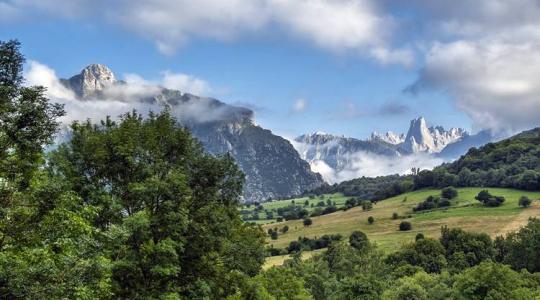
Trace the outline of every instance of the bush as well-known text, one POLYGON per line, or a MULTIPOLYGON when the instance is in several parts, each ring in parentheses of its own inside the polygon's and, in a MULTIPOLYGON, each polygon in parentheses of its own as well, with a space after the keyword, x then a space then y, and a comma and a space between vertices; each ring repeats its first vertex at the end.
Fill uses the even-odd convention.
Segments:
POLYGON ((370 225, 374 223, 374 218, 371 216, 369 216, 367 220, 370 225))
POLYGON ((411 223, 407 221, 404 221, 399 224, 399 230, 402 231, 408 231, 412 229, 412 225, 411 223))
POLYGON ((494 196, 490 194, 488 190, 481 190, 475 198, 477 200, 483 203, 484 206, 492 207, 496 207, 501 205, 505 200, 505 198, 501 196, 494 196))
POLYGON ((454 199, 458 194, 458 192, 454 187, 450 186, 451 187, 447 187, 443 189, 442 188, 441 194, 442 198, 450 199, 454 199))
POLYGON ((364 250, 368 248, 369 246, 369 241, 366 235, 366 234, 361 231, 355 231, 350 235, 349 240, 350 246, 358 250, 364 250))
POLYGON ((425 237, 422 233, 418 233, 415 238, 416 241, 420 240, 425 238, 425 237))
POLYGON ((289 228, 286 224, 281 230, 282 233, 284 233, 288 232, 289 228))
POLYGON ((529 207, 532 201, 527 197, 525 196, 522 196, 519 200, 519 206, 523 207, 524 208, 528 207, 528 205, 529 207))
POLYGON ((364 211, 371 210, 372 208, 372 202, 367 200, 362 202, 362 208, 364 211))
POLYGON ((303 220, 303 225, 306 226, 311 226, 313 223, 312 219, 308 218, 307 218, 303 220))
POLYGON ((397 212, 394 212, 392 215, 392 219, 395 220, 399 218, 399 216, 397 212))

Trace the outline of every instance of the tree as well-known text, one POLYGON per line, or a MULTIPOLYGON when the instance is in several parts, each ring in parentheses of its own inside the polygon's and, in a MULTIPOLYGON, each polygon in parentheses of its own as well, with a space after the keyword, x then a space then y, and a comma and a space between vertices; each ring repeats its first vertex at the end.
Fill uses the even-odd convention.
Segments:
POLYGON ((495 251, 493 243, 488 234, 468 232, 458 228, 449 229, 448 227, 442 227, 440 241, 446 250, 446 256, 450 263, 456 262, 460 264, 452 266, 458 269, 463 269, 463 267, 468 267, 476 265, 485 260, 495 258, 495 251), (461 258, 458 256, 463 256, 463 260, 457 258, 461 258))
POLYGON ((443 198, 450 199, 450 200, 455 198, 456 196, 457 198, 458 193, 457 189, 451 186, 448 186, 450 187, 443 188, 441 192, 442 199, 443 198))
POLYGON ((350 235, 349 240, 350 246, 358 250, 363 251, 369 248, 370 244, 369 240, 366 234, 361 231, 355 231, 350 235))
POLYGON ((284 225, 286 226, 282 227, 281 232, 283 233, 287 233, 289 229, 288 225, 284 225))
POLYGON ((501 205, 505 200, 505 198, 501 196, 494 196, 490 194, 488 190, 481 190, 475 198, 477 200, 483 203, 484 206, 492 207, 496 207, 501 205))
POLYGON ((311 218, 307 218, 303 220, 303 225, 307 227, 311 226, 313 223, 312 219, 311 218))
POLYGON ((412 229, 412 225, 411 223, 407 221, 404 221, 399 224, 399 230, 402 231, 408 231, 412 229))
POLYGON ((484 262, 479 265, 464 271, 456 276, 453 290, 455 299, 510 299, 514 300, 523 299, 534 299, 532 291, 526 289, 527 281, 522 278, 520 274, 512 270, 507 266, 491 262, 484 262))
POLYGON ((525 208, 529 207, 532 202, 528 197, 524 196, 522 196, 521 198, 520 196, 519 202, 518 202, 521 207, 525 208))
POLYGON ((419 233, 415 236, 415 240, 417 241, 421 239, 424 239, 425 238, 423 233, 419 233))
POLYGON ((375 220, 374 219, 372 216, 369 216, 367 220, 370 225, 374 223, 375 220))
POLYGON ((503 242, 503 255, 503 262, 512 266, 513 270, 520 270, 524 268, 531 272, 540 272, 540 256, 537 254, 540 253, 540 219, 532 218, 525 227, 522 227, 519 231, 510 233, 503 242))
POLYGON ((158 298, 167 295, 175 295, 187 298, 221 298, 228 285, 230 272, 253 272, 261 261, 254 258, 264 253, 264 248, 256 245, 263 242, 254 234, 258 229, 244 229, 237 208, 243 185, 244 177, 230 155, 214 156, 204 153, 202 146, 166 110, 159 114, 150 114, 147 119, 134 112, 123 115, 118 122, 108 118, 98 125, 88 122, 72 124, 72 139, 52 153, 47 171, 62 179, 66 186, 82 199, 85 203, 96 207, 96 213, 91 221, 93 225, 114 237, 105 249, 112 261, 112 278, 115 298, 132 298, 137 297, 158 298), (244 233, 249 240, 257 244, 246 248, 241 257, 236 256, 230 241, 241 240, 244 233))
POLYGON ((399 218, 399 216, 397 212, 394 212, 392 215, 392 219, 395 220, 399 218))
POLYGON ((371 201, 369 201, 365 200, 367 201, 362 201, 362 208, 364 211, 371 210, 373 205, 371 201))

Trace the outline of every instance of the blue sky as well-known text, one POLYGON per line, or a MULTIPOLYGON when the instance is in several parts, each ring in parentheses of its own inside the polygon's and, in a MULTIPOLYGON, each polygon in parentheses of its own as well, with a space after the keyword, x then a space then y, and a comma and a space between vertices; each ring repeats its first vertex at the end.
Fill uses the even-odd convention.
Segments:
POLYGON ((233 0, 234 7, 217 0, 190 1, 182 0, 115 1, 111 2, 76 0, 67 5, 57 0, 0 0, 0 40, 15 38, 21 40, 26 58, 45 65, 54 70, 58 77, 66 78, 77 73, 89 63, 107 64, 118 77, 132 73, 157 82, 164 71, 185 74, 204 81, 209 87, 204 93, 231 104, 250 107, 255 110, 257 123, 282 135, 293 136, 308 132, 319 131, 364 138, 374 131, 406 131, 410 119, 422 115, 433 125, 464 128, 468 130, 513 128, 517 130, 538 125, 540 106, 536 79, 529 78, 540 73, 538 58, 522 62, 523 57, 537 57, 540 48, 535 39, 539 26, 533 1, 522 1, 515 20, 500 12, 510 8, 500 1, 478 1, 477 11, 467 5, 467 1, 456 1, 450 10, 444 1, 411 1, 409 5, 393 5, 391 1, 347 0, 300 0, 293 5, 282 0, 233 0), (512 104, 512 109, 502 109, 505 104, 512 104), (295 101, 304 103, 294 110, 295 101), (411 85, 415 92, 405 91, 411 85))

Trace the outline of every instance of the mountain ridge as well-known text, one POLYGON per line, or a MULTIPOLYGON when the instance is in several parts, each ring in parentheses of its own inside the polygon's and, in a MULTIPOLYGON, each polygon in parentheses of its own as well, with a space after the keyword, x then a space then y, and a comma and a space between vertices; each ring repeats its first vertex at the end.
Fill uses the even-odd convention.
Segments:
POLYGON ((244 201, 263 201, 269 198, 281 198, 296 195, 323 184, 323 180, 320 174, 312 172, 307 162, 301 159, 296 151, 289 141, 255 124, 253 120, 255 114, 250 109, 230 105, 213 98, 198 96, 176 90, 153 86, 145 86, 140 94, 130 93, 129 84, 123 81, 116 80, 113 72, 106 66, 97 64, 86 66, 80 73, 69 78, 61 80, 62 84, 76 94, 78 101, 92 101, 97 99, 101 100, 110 98, 119 101, 148 104, 151 108, 168 106, 181 124, 189 128, 193 134, 203 145, 206 151, 216 155, 230 153, 234 158, 246 176, 246 182, 244 192, 244 201))

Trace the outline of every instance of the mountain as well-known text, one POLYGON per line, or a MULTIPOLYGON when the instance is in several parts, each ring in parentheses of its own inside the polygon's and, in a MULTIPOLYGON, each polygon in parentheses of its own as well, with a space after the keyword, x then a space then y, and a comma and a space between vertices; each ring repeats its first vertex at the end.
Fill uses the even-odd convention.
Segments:
POLYGON ((374 131, 371 135, 370 139, 373 140, 380 140, 390 144, 397 145, 402 143, 405 141, 406 135, 404 134, 397 134, 391 131, 389 131, 384 134, 379 133, 374 131))
POLYGON ((464 129, 458 128, 452 128, 447 131, 441 126, 431 127, 428 128, 426 121, 423 117, 419 117, 419 118, 411 120, 409 129, 404 141, 400 144, 399 149, 404 153, 417 153, 421 152, 434 153, 439 153, 447 146, 469 135, 464 129))
POLYGON ((296 148, 302 158, 312 164, 322 161, 331 168, 338 171, 342 170, 353 163, 357 159, 356 154, 360 152, 367 152, 380 155, 396 157, 400 155, 395 146, 380 139, 363 140, 328 134, 320 132, 300 136, 295 139, 296 144, 296 148))
POLYGON ((155 86, 134 87, 125 82, 116 80, 112 71, 107 66, 95 64, 84 68, 80 74, 61 81, 64 85, 75 93, 78 101, 90 101, 99 100, 128 102, 138 106, 142 104, 148 105, 150 109, 158 109, 164 106, 168 106, 181 123, 190 129, 203 145, 206 151, 215 154, 231 153, 246 176, 244 195, 245 201, 263 201, 269 198, 281 198, 299 194, 307 190, 320 186, 323 182, 321 175, 311 171, 309 164, 300 157, 290 142, 253 123, 253 112, 246 108, 229 105, 213 98, 203 97, 155 86))
POLYGON ((453 160, 466 153, 469 148, 480 146, 493 140, 491 133, 487 131, 472 135, 460 128, 453 128, 446 130, 441 126, 428 127, 426 120, 422 117, 411 120, 409 128, 406 134, 395 133, 390 131, 384 134, 373 132, 369 139, 363 140, 318 132, 297 137, 294 141, 294 145, 301 157, 309 163, 313 171, 321 173, 326 180, 331 183, 336 183, 364 176, 377 176, 395 174, 406 174, 412 167, 430 169, 443 162, 453 160))

